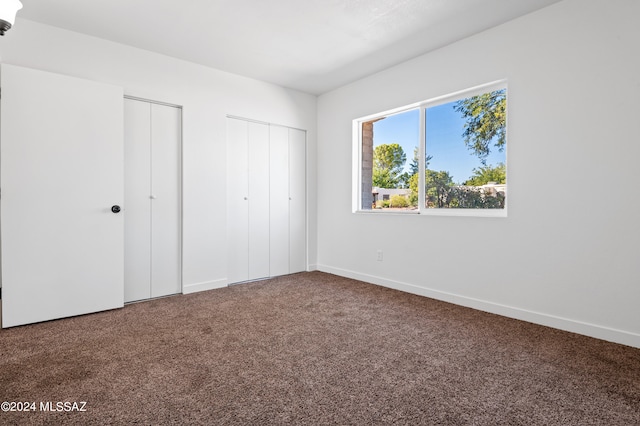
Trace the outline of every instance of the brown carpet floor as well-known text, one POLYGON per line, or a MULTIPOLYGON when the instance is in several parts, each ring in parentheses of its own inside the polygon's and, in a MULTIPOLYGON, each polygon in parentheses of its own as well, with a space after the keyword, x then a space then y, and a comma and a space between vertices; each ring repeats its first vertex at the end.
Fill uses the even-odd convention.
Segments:
POLYGON ((36 402, 36 412, 0 412, 0 424, 151 424, 266 425, 276 424, 339 425, 399 424, 419 425, 640 425, 640 350, 510 319, 319 272, 299 274, 190 295, 172 297, 130 305, 123 309, 9 329, 0 331, 0 401, 36 402), (40 402, 87 402, 83 412, 41 412, 40 402))

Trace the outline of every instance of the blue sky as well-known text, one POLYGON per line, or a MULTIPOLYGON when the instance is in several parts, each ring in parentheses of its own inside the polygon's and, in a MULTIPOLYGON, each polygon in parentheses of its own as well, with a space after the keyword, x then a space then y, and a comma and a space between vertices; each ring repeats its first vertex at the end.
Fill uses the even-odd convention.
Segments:
MULTIPOLYGON (((429 168, 438 171, 444 170, 449 172, 455 183, 461 183, 467 180, 473 173, 473 169, 481 166, 480 160, 466 148, 462 135, 464 128, 464 122, 460 113, 455 111, 453 107, 455 102, 427 108, 427 155, 434 157, 430 160, 429 168)), ((379 121, 374 124, 374 147, 383 144, 397 143, 401 145, 406 155, 405 171, 408 169, 413 157, 413 149, 417 146, 419 137, 419 111, 418 109, 391 116, 379 121)), ((500 152, 494 148, 487 159, 487 165, 496 165, 501 162, 506 163, 506 152, 500 152)))

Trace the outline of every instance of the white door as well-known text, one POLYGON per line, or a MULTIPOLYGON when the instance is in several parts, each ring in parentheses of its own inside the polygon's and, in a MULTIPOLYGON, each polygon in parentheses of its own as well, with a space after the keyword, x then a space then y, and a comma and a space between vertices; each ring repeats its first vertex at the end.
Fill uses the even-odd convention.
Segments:
POLYGON ((278 126, 271 126, 270 180, 271 275, 276 276, 303 271, 307 269, 306 250, 306 131, 278 126))
POLYGON ((228 282, 233 283, 269 277, 269 125, 232 118, 227 118, 228 202, 228 282))
POLYGON ((232 283, 282 275, 306 270, 306 131, 233 118, 227 118, 228 208, 228 282, 232 283))
POLYGON ((179 293, 181 289, 181 246, 180 227, 181 219, 180 186, 181 108, 133 99, 125 99, 125 252, 125 302, 133 301, 179 293))
POLYGON ((151 158, 150 154, 151 134, 150 126, 151 118, 151 109, 149 103, 124 99, 124 138, 125 180, 124 261, 125 274, 124 279, 124 301, 129 302, 151 298, 151 228, 150 224, 151 210, 151 158))
POLYGON ((248 279, 252 280, 269 277, 270 273, 269 264, 270 253, 269 238, 269 126, 261 123, 248 122, 248 228, 248 236, 249 240, 248 247, 248 279))
POLYGON ((289 230, 289 139, 287 127, 270 125, 270 231, 271 235, 270 244, 270 268, 271 276, 277 276, 289 274, 289 230))
POLYGON ((307 270, 306 237, 306 132, 298 129, 289 129, 289 256, 289 273, 301 272, 307 270))
POLYGON ((181 271, 181 156, 181 108, 151 103, 151 131, 152 135, 151 158, 151 199, 152 203, 151 218, 151 278, 152 286, 151 297, 159 297, 182 292, 181 271))
POLYGON ((123 94, 121 88, 75 78, 2 64, 1 83, 0 181, 1 189, 0 215, 2 255, 2 326, 7 327, 106 310, 123 306, 123 213, 112 213, 112 206, 123 206, 123 94))
POLYGON ((231 283, 247 281, 249 277, 248 265, 249 259, 249 229, 248 225, 249 217, 248 200, 249 194, 248 155, 248 123, 243 120, 227 118, 227 232, 228 262, 227 281, 231 283))

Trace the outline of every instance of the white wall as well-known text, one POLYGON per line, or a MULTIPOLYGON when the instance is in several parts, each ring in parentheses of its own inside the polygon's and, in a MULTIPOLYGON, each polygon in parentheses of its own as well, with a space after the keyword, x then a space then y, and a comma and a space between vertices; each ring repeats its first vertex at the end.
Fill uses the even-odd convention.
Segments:
POLYGON ((318 97, 318 260, 320 269, 517 318, 640 347, 640 229, 638 185, 640 178, 640 138, 637 124, 640 116, 640 24, 640 3, 636 0, 567 0, 318 97), (509 205, 508 218, 441 217, 363 214, 352 214, 352 119, 504 78, 508 79, 508 165, 509 205), (543 192, 551 181, 562 190, 543 192), (376 250, 384 251, 384 261, 376 262, 376 250), (394 232, 373 232, 384 227, 394 232))
POLYGON ((307 130, 309 185, 309 254, 311 263, 315 263, 315 189, 316 97, 138 49, 63 30, 18 18, 14 28, 0 39, 0 60, 5 63, 23 66, 123 86, 125 94, 183 106, 183 282, 185 293, 225 285, 227 272, 226 233, 226 157, 225 115, 229 114, 307 130))

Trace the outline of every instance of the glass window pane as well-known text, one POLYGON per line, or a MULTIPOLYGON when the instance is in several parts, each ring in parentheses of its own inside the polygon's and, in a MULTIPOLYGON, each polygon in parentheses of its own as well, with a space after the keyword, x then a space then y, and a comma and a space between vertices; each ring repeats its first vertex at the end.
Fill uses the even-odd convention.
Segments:
POLYGON ((434 106, 426 109, 425 190, 425 208, 486 208, 497 209, 504 208, 506 199, 506 88, 434 106))
POLYGON ((362 123, 362 204, 361 208, 365 210, 376 209, 388 211, 417 209, 417 194, 413 194, 410 187, 413 174, 417 189, 419 122, 419 109, 413 109, 362 123))

